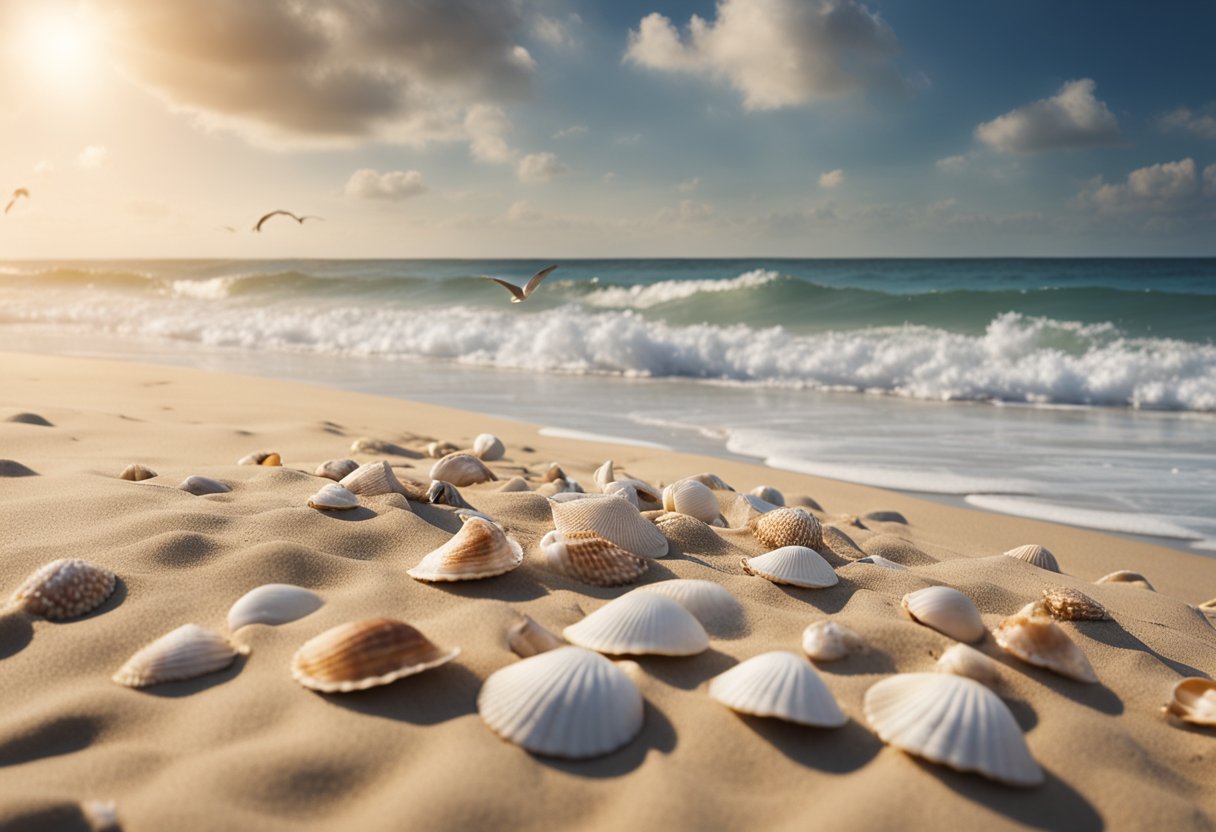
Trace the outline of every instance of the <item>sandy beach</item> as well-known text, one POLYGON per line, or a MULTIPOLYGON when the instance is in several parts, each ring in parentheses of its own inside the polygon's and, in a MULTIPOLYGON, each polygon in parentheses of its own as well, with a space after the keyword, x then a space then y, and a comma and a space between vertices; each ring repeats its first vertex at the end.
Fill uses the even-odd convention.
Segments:
POLYGON ((36 474, 0 478, 5 517, 0 582, 6 596, 40 565, 61 557, 83 557, 118 574, 119 588, 100 608, 81 618, 58 621, 8 614, 0 623, 0 828, 89 828, 83 801, 113 802, 122 829, 671 828, 931 828, 946 822, 968 828, 1185 829, 1210 827, 1216 808, 1210 769, 1212 730, 1172 724, 1159 712, 1178 678, 1216 673, 1216 630, 1194 606, 1216 594, 1216 560, 1067 527, 948 507, 889 492, 703 457, 541 436, 535 426, 437 407, 294 384, 158 366, 7 354, 2 416, 35 412, 51 425, 0 421, 0 453, 36 474), (593 470, 605 460, 656 486, 709 470, 742 491, 763 483, 822 506, 813 514, 857 543, 825 553, 840 579, 827 590, 784 587, 743 572, 739 559, 766 551, 749 533, 691 522, 659 523, 670 541, 670 556, 653 562, 639 583, 691 577, 717 582, 743 603, 744 619, 731 633, 712 633, 709 651, 687 658, 639 656, 630 673, 646 700, 642 733, 618 751, 589 761, 566 761, 529 753, 491 733, 477 713, 477 694, 487 676, 517 661, 505 637, 522 612, 555 633, 633 587, 589 587, 538 564, 537 542, 553 525, 549 502, 539 494, 496 490, 517 474, 537 487, 551 461, 594 492, 593 470), (890 674, 928 671, 953 640, 908 618, 899 605, 905 592, 946 584, 973 598, 989 629, 1052 586, 1079 588, 1106 607, 1112 619, 1060 624, 1092 662, 1100 683, 1083 685, 1015 660, 987 637, 976 647, 1000 663, 1000 692, 1046 779, 1028 792, 919 760, 878 740, 862 712, 864 692, 890 674), (498 577, 452 584, 423 584, 405 572, 461 528, 451 507, 369 496, 355 512, 316 512, 305 503, 324 481, 311 473, 326 458, 387 459, 402 477, 428 481, 427 441, 446 440, 464 448, 482 431, 502 438, 506 457, 489 464, 500 480, 459 489, 468 502, 498 520, 526 552, 522 567, 498 577), (871 651, 817 667, 849 722, 831 731, 737 714, 707 697, 707 681, 740 661, 769 650, 798 651, 803 628, 826 617, 857 630, 871 651), (456 661, 413 677, 353 694, 318 694, 297 684, 288 668, 299 645, 334 625, 377 616, 404 619, 441 646, 462 648, 456 661), (135 690, 110 680, 134 651, 187 622, 224 631, 228 607, 246 592, 265 583, 292 583, 316 591, 325 606, 289 624, 244 626, 233 639, 251 650, 222 672, 135 690), (1000 554, 1026 542, 1043 544, 1059 558, 1060 575, 1000 554), (191 474, 229 483, 229 493, 195 496, 176 487, 191 474), (1157 589, 1091 582, 1118 568, 1142 572, 1157 589), (351 443, 362 436, 397 444, 403 454, 351 454, 351 443), (280 453, 283 467, 236 465, 238 458, 266 448, 280 453), (864 552, 903 562, 905 572, 849 562, 864 552), (135 461, 158 472, 155 478, 133 483, 116 475, 135 461), (898 512, 907 522, 870 519, 874 512, 898 512))

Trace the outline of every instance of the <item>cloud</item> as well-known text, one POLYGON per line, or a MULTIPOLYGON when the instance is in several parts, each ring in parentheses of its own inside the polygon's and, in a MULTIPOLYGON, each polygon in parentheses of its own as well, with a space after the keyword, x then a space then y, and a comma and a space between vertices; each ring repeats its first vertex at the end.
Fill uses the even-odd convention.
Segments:
POLYGON ((505 134, 510 128, 510 122, 500 107, 487 105, 474 105, 467 113, 464 122, 464 127, 470 142, 470 153, 476 161, 495 164, 507 163, 513 160, 518 153, 506 142, 505 134))
POLYGON ((51 160, 41 160, 36 163, 33 169, 34 174, 38 176, 44 176, 52 174, 56 171, 56 166, 51 160))
POLYGON ((602 175, 601 180, 606 184, 613 182, 617 179, 617 174, 611 171, 607 171, 602 175))
POLYGON ((109 153, 106 147, 99 145, 89 145, 76 157, 76 164, 80 169, 90 170, 100 168, 108 161, 109 153))
POLYGON ((891 62, 899 46, 893 30, 874 12, 855 0, 719 0, 714 21, 693 15, 683 36, 669 18, 656 12, 643 17, 636 31, 630 30, 625 60, 641 67, 661 71, 712 76, 741 92, 746 110, 770 110, 803 105, 819 100, 845 96, 878 82, 888 82, 897 78, 891 62))
POLYGON ((561 139, 578 137, 586 134, 590 132, 590 128, 582 124, 578 124, 558 130, 553 135, 553 139, 561 139))
POLYGON ((637 132, 618 136, 614 139, 614 144, 627 145, 635 145, 641 142, 642 134, 637 132))
POLYGON ((951 174, 958 174, 963 172, 969 167, 971 160, 970 155, 954 155, 937 160, 935 166, 940 172, 951 174))
POLYGON ((1198 114, 1185 107, 1180 107, 1159 117, 1158 124, 1161 129, 1168 132, 1186 132, 1203 139, 1216 139, 1216 118, 1209 114, 1198 114))
MULTIPOLYGON (((1194 160, 1186 158, 1179 161, 1156 164, 1133 170, 1123 183, 1106 184, 1100 177, 1092 181, 1078 195, 1075 201, 1079 206, 1105 214, 1137 213, 1168 214, 1190 211, 1196 207, 1203 190, 1194 160)), ((1210 165, 1203 173, 1205 186, 1209 176, 1216 180, 1215 165, 1210 165)))
POLYGON ((344 188, 345 195, 353 198, 399 201, 425 193, 428 189, 420 172, 416 170, 402 171, 388 171, 381 173, 373 169, 360 169, 353 173, 344 188))
POLYGON ((573 47, 576 42, 571 30, 581 24, 582 18, 576 13, 571 13, 563 21, 541 14, 535 15, 532 19, 531 32, 534 37, 552 47, 573 47))
POLYGON ((518 200, 511 205, 508 210, 506 216, 508 221, 520 223, 536 223, 545 220, 545 214, 532 206, 525 200, 518 200))
POLYGON ((699 177, 694 177, 677 184, 677 190, 682 193, 689 193, 695 191, 699 188, 701 181, 699 177))
POLYGON ((517 167, 517 174, 520 181, 527 183, 544 183, 569 172, 569 168, 558 160, 555 154, 548 152, 528 154, 520 160, 517 167))
POLYGON ((999 151, 1028 153, 1055 150, 1084 148, 1110 144, 1120 140, 1117 120, 1105 104, 1094 97, 1096 85, 1092 78, 1066 82, 1055 96, 1025 105, 978 126, 974 134, 982 142, 999 151))
POLYGON ((843 183, 845 179, 844 171, 841 169, 837 169, 821 174, 818 179, 818 183, 821 188, 828 189, 834 189, 843 183))

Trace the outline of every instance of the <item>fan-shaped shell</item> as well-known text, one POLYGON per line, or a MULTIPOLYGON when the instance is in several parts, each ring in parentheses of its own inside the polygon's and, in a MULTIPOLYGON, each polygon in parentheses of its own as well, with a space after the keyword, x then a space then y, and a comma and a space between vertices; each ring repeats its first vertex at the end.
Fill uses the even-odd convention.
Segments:
POLYGON ((776 584, 785 584, 805 588, 824 588, 836 585, 839 579, 835 571, 814 549, 799 545, 788 545, 754 558, 743 558, 740 563, 746 573, 762 577, 776 584))
POLYGON ((1109 617, 1105 608, 1095 600, 1077 590, 1065 587, 1055 587, 1043 590, 1042 607, 1050 616, 1059 620, 1102 620, 1109 617))
POLYGON ((680 656, 695 655, 708 649, 708 636, 699 621, 680 604, 665 596, 648 592, 631 592, 605 605, 578 622, 565 628, 563 634, 570 643, 611 655, 650 654, 680 656))
POLYGON ((108 599, 115 589, 117 579, 115 573, 83 559, 56 559, 44 565, 28 576, 10 598, 7 607, 52 620, 59 620, 81 616, 95 609, 108 599))
POLYGON ((662 503, 665 510, 688 515, 708 524, 714 523, 719 518, 720 510, 717 498, 709 487, 695 480, 685 479, 676 482, 666 487, 662 493, 662 503))
POLYGON ((220 493, 226 493, 232 491, 229 485, 206 476, 194 475, 188 477, 179 485, 179 489, 198 496, 220 493))
POLYGON ((552 513, 556 529, 561 532, 592 531, 632 553, 643 557, 658 558, 666 556, 668 552, 668 541, 654 525, 641 517, 636 509, 624 498, 613 496, 590 496, 566 502, 551 502, 552 513))
POLYGON ((336 626, 305 642, 297 651, 292 660, 292 675, 303 687, 326 693, 356 691, 390 683, 398 679, 447 663, 460 654, 459 648, 443 649, 434 644, 415 628, 401 621, 385 618, 373 618, 336 626))
POLYGON ((638 588, 634 592, 648 592, 661 594, 675 601, 691 613, 703 626, 708 628, 721 623, 737 620, 743 616, 743 607, 733 594, 723 586, 708 580, 692 579, 671 579, 648 584, 638 588))
POLYGON ((510 649, 519 657, 526 658, 561 647, 566 646, 566 642, 540 625, 529 616, 524 615, 521 621, 512 626, 508 631, 507 642, 510 649))
POLYGON ((963 593, 950 587, 932 586, 906 594, 901 601, 904 610, 916 621, 959 641, 971 643, 979 641, 984 637, 986 630, 979 612, 974 603, 963 593))
POLYGON ((118 478, 129 481, 141 481, 158 476, 156 472, 150 468, 141 464, 135 463, 126 466, 120 473, 118 478))
POLYGON ((632 583, 648 570, 649 560, 633 554, 590 531, 562 532, 554 530, 546 534, 539 543, 542 557, 547 566, 582 582, 597 586, 618 586, 632 583))
POLYGON ((781 491, 772 486, 760 485, 752 489, 749 494, 769 504, 779 507, 785 507, 785 498, 781 491))
POLYGON ((999 683, 1001 679, 998 663, 983 653, 965 644, 957 643, 944 651, 936 663, 938 671, 966 677, 991 687, 999 683))
POLYGON ((766 546, 774 549, 789 546, 800 546, 818 549, 823 546, 821 525, 815 517, 802 508, 778 508, 753 517, 747 524, 756 539, 766 546))
POLYGON ((446 544, 426 555, 418 565, 406 572, 419 581, 443 582, 480 579, 507 573, 522 564, 523 554, 520 544, 493 523, 479 517, 469 517, 460 530, 446 544))
POLYGON ((809 658, 818 662, 827 662, 840 660, 850 655, 867 652, 868 647, 863 637, 852 629, 831 620, 822 620, 811 624, 804 631, 802 637, 802 648, 809 658))
POLYGON ((487 432, 476 436, 472 445, 472 452, 483 461, 493 461, 501 459, 505 453, 505 444, 497 437, 487 432))
POLYGON ((1018 559, 1046 570, 1059 573, 1060 569, 1057 561, 1053 554, 1043 546, 1036 544, 1027 544, 1010 550, 1004 553, 1006 556, 1018 559))
POLYGON ((755 656, 713 678, 709 685, 709 696, 737 712, 764 717, 775 717, 800 724, 821 727, 841 727, 849 720, 839 708, 831 692, 813 667, 804 659, 788 651, 774 651, 755 656))
POLYGON ((228 667, 239 654, 248 652, 248 647, 236 648, 221 634, 194 624, 186 624, 172 631, 136 652, 113 677, 113 681, 129 687, 138 688, 169 681, 192 679, 228 667))
POLYGON ((1216 726, 1216 682, 1205 678, 1194 677, 1181 679, 1173 688, 1170 700, 1166 707, 1167 711, 1179 717, 1184 721, 1193 724, 1207 726, 1216 726))
POLYGON ((438 505, 448 505, 458 508, 473 509, 472 505, 467 502, 453 484, 439 480, 435 480, 430 483, 426 496, 428 502, 438 505))
POLYGON ((1090 663, 1084 653, 1052 619, 1027 613, 1036 606, 1032 604, 1026 609, 1004 619, 992 633, 996 641, 1003 649, 1027 663, 1050 670, 1060 675, 1085 683, 1096 683, 1098 679, 1090 663))
POLYGON ((352 459, 345 458, 327 460, 319 465, 314 471, 314 475, 336 481, 340 481, 360 467, 358 462, 352 459))
POLYGON ((373 496, 394 493, 406 494, 406 489, 396 476, 388 462, 382 460, 361 465, 340 480, 339 484, 355 494, 365 496, 373 496))
POLYGON ((263 450, 249 454, 239 459, 237 465, 258 465, 270 467, 281 466, 281 457, 279 453, 272 451, 263 450))
POLYGON ((478 712, 488 727, 501 737, 537 754, 576 759, 584 759, 608 754, 627 744, 641 731, 644 711, 641 693, 626 673, 602 656, 582 648, 566 646, 531 657, 500 669, 487 678, 478 696, 478 712))
POLYGON ((497 480, 497 476, 479 459, 474 455, 464 452, 457 452, 446 455, 433 465, 430 472, 430 477, 434 480, 440 480, 449 482, 458 487, 472 485, 484 482, 497 480))
POLYGON ((1102 577, 1095 581, 1096 584, 1117 583, 1127 584, 1152 591, 1155 591, 1153 586, 1142 574, 1127 570, 1118 570, 1102 577))
POLYGON ((319 510, 349 510, 359 507, 358 496, 339 483, 334 482, 324 486, 309 498, 307 505, 311 508, 319 510))
POLYGON ((911 673, 897 675, 881 680, 869 688, 864 697, 864 711, 868 721, 882 740, 907 752, 961 771, 974 772, 1011 786, 1034 786, 1044 781, 1043 773, 1031 756, 1022 732, 1012 714, 999 697, 983 685, 971 679, 944 673, 911 673))
POLYGON ((255 624, 278 625, 291 622, 304 617, 319 609, 325 603, 318 595, 304 588, 288 584, 274 583, 260 586, 249 591, 235 602, 227 614, 228 629, 234 632, 242 627, 255 624))

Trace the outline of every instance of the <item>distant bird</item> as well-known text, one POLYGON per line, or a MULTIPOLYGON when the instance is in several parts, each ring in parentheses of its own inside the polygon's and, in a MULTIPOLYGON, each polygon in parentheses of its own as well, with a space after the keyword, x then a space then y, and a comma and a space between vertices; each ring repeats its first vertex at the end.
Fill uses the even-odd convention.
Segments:
POLYGON ((287 216, 301 224, 307 219, 323 220, 322 217, 308 215, 302 216, 298 216, 286 210, 279 209, 270 212, 261 217, 253 228, 254 232, 261 232, 263 224, 273 217, 279 215, 287 216))
POLYGON ((11 198, 6 207, 4 213, 7 215, 16 202, 18 198, 22 197, 29 198, 30 194, 26 188, 22 187, 16 189, 13 193, 11 198))
POLYGON ((495 282, 509 291, 512 295, 511 303, 520 303, 529 298, 545 278, 556 269, 558 265, 552 265, 536 273, 522 289, 515 285, 495 277, 485 276, 478 276, 483 279, 495 282))
POLYGON ((232 233, 237 233, 237 229, 235 227, 228 225, 224 225, 216 228, 216 230, 225 231, 232 233))

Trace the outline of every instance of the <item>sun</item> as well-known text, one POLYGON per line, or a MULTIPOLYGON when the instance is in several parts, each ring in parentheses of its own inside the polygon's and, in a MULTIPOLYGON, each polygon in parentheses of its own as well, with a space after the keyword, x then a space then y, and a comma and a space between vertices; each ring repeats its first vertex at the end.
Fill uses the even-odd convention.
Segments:
POLYGON ((14 34, 28 70, 44 81, 70 82, 83 80, 97 65, 101 40, 98 28, 94 20, 84 11, 50 7, 31 12, 14 34))

